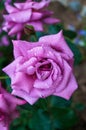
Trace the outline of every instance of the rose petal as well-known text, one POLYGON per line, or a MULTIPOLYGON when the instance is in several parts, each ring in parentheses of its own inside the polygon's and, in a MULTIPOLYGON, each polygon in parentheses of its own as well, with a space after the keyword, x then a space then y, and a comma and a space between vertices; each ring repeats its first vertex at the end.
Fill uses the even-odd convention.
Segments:
POLYGON ((7 3, 5 3, 5 7, 8 13, 11 13, 18 12, 18 9, 12 6, 7 3))
POLYGON ((8 125, 6 125, 4 126, 3 122, 0 122, 0 130, 9 130, 8 125))
POLYGON ((17 32, 17 40, 21 39, 22 35, 22 32, 17 32))
POLYGON ((16 65, 16 64, 22 60, 22 57, 21 56, 19 57, 13 62, 9 65, 7 67, 3 68, 3 71, 8 74, 11 78, 14 78, 15 77, 16 65))
POLYGON ((4 30, 5 31, 7 31, 11 28, 16 25, 14 22, 8 22, 4 23, 3 31, 4 30))
POLYGON ((11 80, 12 84, 11 82, 12 86, 13 89, 23 90, 27 92, 28 94, 30 92, 33 87, 33 85, 35 78, 34 76, 30 76, 21 72, 17 72, 14 78, 14 79, 11 80), (20 81, 24 80, 23 81, 23 82, 20 81))
POLYGON ((23 24, 16 24, 9 32, 8 34, 11 35, 15 34, 21 31, 22 29, 23 24))
POLYGON ((47 0, 42 0, 42 1, 38 3, 36 1, 33 5, 32 8, 36 9, 37 10, 38 10, 47 6, 48 6, 48 5, 50 2, 50 0, 45 1, 47 0))
POLYGON ((6 24, 8 24, 8 22, 12 21, 10 15, 3 15, 4 20, 5 18, 6 24))
POLYGON ((77 89, 78 86, 74 76, 73 75, 72 73, 71 76, 67 86, 60 92, 58 92, 58 91, 53 94, 53 95, 62 97, 68 100, 76 89, 77 89))
POLYGON ((49 78, 45 80, 41 80, 37 79, 34 81, 34 86, 33 84, 34 88, 44 89, 48 89, 55 86, 51 86, 53 85, 52 77, 50 76, 49 78))
POLYGON ((39 58, 43 56, 44 52, 43 48, 41 46, 37 46, 39 47, 36 47, 30 50, 28 50, 28 57, 30 58, 31 57, 35 57, 39 58))
POLYGON ((28 93, 23 90, 19 90, 15 89, 12 91, 12 94, 20 97, 24 99, 29 103, 32 105, 40 98, 36 97, 31 97, 28 93))
POLYGON ((25 60, 26 59, 30 57, 28 54, 28 50, 30 50, 35 47, 40 45, 41 44, 37 42, 36 41, 34 45, 34 42, 29 42, 18 40, 13 40, 12 43, 13 41, 14 51, 14 55, 15 59, 20 56, 24 56, 25 60))
POLYGON ((62 52, 66 54, 71 58, 73 57, 73 53, 72 52, 66 43, 63 36, 62 31, 59 32, 59 33, 55 35, 56 34, 52 35, 46 36, 40 38, 39 41, 40 42, 44 43, 45 45, 46 43, 54 49, 55 49, 60 52, 62 52))
POLYGON ((38 20, 42 18, 43 14, 39 12, 33 12, 31 17, 31 21, 34 20, 32 21, 37 20, 38 20))
POLYGON ((32 25, 36 31, 43 31, 43 23, 40 21, 30 21, 32 22, 27 22, 27 25, 32 25))
POLYGON ((47 18, 43 19, 43 22, 48 24, 52 24, 60 22, 60 20, 59 19, 48 17, 50 18, 47 18))
POLYGON ((37 64, 37 59, 35 57, 31 57, 28 61, 24 62, 24 64, 18 66, 20 67, 16 68, 16 72, 19 71, 24 72, 28 73, 27 72, 28 67, 35 66, 36 62, 37 64))
POLYGON ((6 112, 8 111, 8 107, 6 102, 4 98, 4 95, 2 94, 0 94, 0 109, 1 109, 6 112))
POLYGON ((63 91, 66 87, 68 83, 69 81, 70 83, 71 72, 72 74, 72 69, 64 59, 63 62, 63 66, 64 64, 63 68, 62 72, 63 70, 62 75, 62 79, 60 83, 56 89, 56 93, 57 92, 63 91))
POLYGON ((19 41, 21 40, 16 41, 18 40, 13 40, 14 50, 14 54, 15 58, 20 57, 18 56, 23 56, 27 57, 27 55, 28 55, 26 50, 30 49, 29 48, 29 46, 28 42, 24 41, 19 41))
POLYGON ((33 88, 30 94, 30 96, 35 98, 39 97, 40 98, 44 98, 48 96, 53 95, 51 94, 55 92, 54 89, 50 88, 51 89, 41 89, 33 88))
POLYGON ((33 2, 27 2, 27 1, 23 3, 14 3, 15 7, 21 10, 23 9, 23 10, 31 8, 33 4, 33 2))
POLYGON ((19 23, 23 23, 29 21, 32 13, 32 10, 30 9, 26 10, 24 10, 19 12, 10 14, 8 15, 13 22, 19 23))

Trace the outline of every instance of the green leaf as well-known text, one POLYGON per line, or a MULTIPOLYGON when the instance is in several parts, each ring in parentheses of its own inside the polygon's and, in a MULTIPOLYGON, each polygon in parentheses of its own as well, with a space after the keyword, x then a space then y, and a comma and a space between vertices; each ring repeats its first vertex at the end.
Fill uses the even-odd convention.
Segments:
POLYGON ((53 127, 59 129, 66 129, 67 130, 67 129, 72 127, 72 126, 76 124, 77 120, 76 114, 75 113, 72 109, 68 108, 57 108, 53 107, 51 110, 52 113, 53 127))
POLYGON ((0 3, 0 10, 3 10, 4 8, 4 0, 1 0, 0 3))
POLYGON ((0 47, 0 51, 3 55, 5 63, 4 62, 4 66, 5 66, 10 63, 13 59, 13 54, 12 50, 13 52, 12 44, 8 45, 10 46, 2 46, 0 47))
POLYGON ((74 55, 74 63, 75 65, 79 64, 82 60, 82 57, 81 52, 80 52, 78 47, 73 43, 72 43, 70 39, 66 38, 66 41, 68 45, 72 51, 74 55))
POLYGON ((0 76, 2 72, 1 73, 3 65, 3 64, 5 60, 5 58, 4 57, 0 57, 0 76))
POLYGON ((47 113, 42 110, 40 109, 35 113, 34 114, 29 121, 29 126, 31 130, 51 130, 51 120, 50 120, 48 115, 46 114, 47 113))
POLYGON ((58 24, 54 25, 50 25, 48 28, 48 34, 55 34, 59 32, 59 31, 63 29, 63 25, 61 24, 58 24))
POLYGON ((64 36, 69 37, 67 38, 74 39, 77 35, 77 33, 71 30, 64 30, 63 32, 64 36))
POLYGON ((71 104, 71 100, 67 100, 57 96, 51 96, 50 102, 50 106, 55 107, 61 107, 59 108, 69 107, 71 104))
POLYGON ((36 35, 38 39, 43 36, 48 35, 48 33, 40 32, 36 32, 36 35))
POLYGON ((35 111, 34 107, 35 108, 34 104, 33 106, 28 103, 19 107, 24 110, 26 110, 32 112, 33 111, 34 112, 35 111))
POLYGON ((39 109, 41 109, 46 110, 47 108, 48 103, 47 100, 49 98, 44 98, 46 99, 39 99, 35 104, 31 105, 28 103, 24 105, 23 105, 19 107, 23 109, 34 113, 35 112, 39 109))
POLYGON ((70 30, 65 30, 64 26, 60 23, 61 24, 51 25, 48 27, 48 34, 55 34, 59 32, 60 30, 64 30, 63 31, 64 36, 69 37, 67 38, 74 39, 77 35, 78 34, 74 31, 70 30))

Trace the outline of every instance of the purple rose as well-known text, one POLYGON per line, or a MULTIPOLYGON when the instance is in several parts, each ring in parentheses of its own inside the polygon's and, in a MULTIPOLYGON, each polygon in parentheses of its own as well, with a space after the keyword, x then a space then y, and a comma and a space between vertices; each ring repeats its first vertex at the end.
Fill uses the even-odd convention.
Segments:
POLYGON ((0 130, 8 130, 9 128, 9 126, 13 119, 17 118, 19 115, 18 111, 16 110, 16 106, 19 105, 21 105, 25 103, 25 101, 23 101, 14 97, 9 93, 4 90, 1 86, 1 83, 0 86, 0 130))
POLYGON ((55 18, 51 18, 51 16, 53 12, 46 10, 45 7, 47 7, 49 3, 50 0, 42 0, 41 2, 37 2, 30 0, 25 1, 27 2, 21 3, 14 3, 14 6, 10 5, 7 3, 5 3, 6 11, 7 9, 8 14, 4 15, 5 23, 3 25, 3 30, 7 31, 9 35, 13 35, 17 34, 17 37, 19 40, 24 30, 24 25, 32 25, 36 31, 43 31, 43 23, 51 24, 59 22, 59 20, 55 18))
POLYGON ((62 97, 66 99, 69 99, 72 94, 77 88, 77 84, 75 78, 73 74, 73 63, 74 59, 73 58, 73 54, 66 43, 62 34, 62 32, 61 30, 58 34, 41 37, 38 42, 32 43, 24 41, 19 40, 13 41, 14 48, 14 52, 15 60, 9 65, 5 68, 2 70, 5 72, 10 76, 12 85, 12 89, 13 89, 12 93, 15 95, 20 97, 24 99, 31 104, 32 104, 38 100, 40 98, 44 98, 50 95, 54 95, 62 97))

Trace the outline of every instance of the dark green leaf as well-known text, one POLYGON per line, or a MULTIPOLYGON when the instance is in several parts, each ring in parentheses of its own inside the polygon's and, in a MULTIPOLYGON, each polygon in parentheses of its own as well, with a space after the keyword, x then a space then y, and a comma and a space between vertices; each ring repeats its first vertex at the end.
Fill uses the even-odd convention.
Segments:
POLYGON ((52 127, 59 129, 66 129, 67 130, 67 129, 72 127, 72 126, 76 124, 77 120, 76 114, 75 113, 72 109, 68 108, 57 108, 53 107, 51 110, 52 113, 53 123, 54 126, 52 127))
POLYGON ((64 36, 69 37, 67 38, 73 39, 77 36, 76 32, 75 32, 71 30, 64 30, 63 32, 64 36))
POLYGON ((82 56, 80 52, 78 47, 73 43, 71 42, 72 41, 67 38, 66 39, 66 40, 66 41, 68 45, 72 51, 74 55, 74 59, 76 59, 74 61, 75 65, 79 64, 81 62, 82 58, 82 56))
POLYGON ((0 10, 3 10, 4 8, 4 1, 6 0, 1 0, 0 3, 0 10))
POLYGON ((67 100, 57 96, 51 96, 50 105, 54 107, 61 107, 59 108, 69 107, 71 104, 71 100, 67 100))
POLYGON ((48 116, 43 110, 40 109, 35 113, 34 114, 29 121, 29 126, 31 130, 51 130, 51 122, 48 116))
POLYGON ((48 33, 40 32, 36 32, 36 35, 38 39, 43 36, 48 35, 48 33))
POLYGON ((50 25, 48 29, 48 34, 55 34, 59 32, 59 31, 63 29, 63 25, 61 24, 58 24, 54 25, 50 25))

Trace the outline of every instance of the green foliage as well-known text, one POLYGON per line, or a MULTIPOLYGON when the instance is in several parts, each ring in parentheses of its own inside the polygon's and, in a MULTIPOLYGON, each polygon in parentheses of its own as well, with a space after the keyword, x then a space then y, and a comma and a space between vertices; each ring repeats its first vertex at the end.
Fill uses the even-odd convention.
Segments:
POLYGON ((48 30, 48 34, 55 34, 59 32, 61 30, 63 30, 63 34, 64 36, 69 38, 70 39, 74 39, 77 35, 78 34, 74 31, 70 30, 66 30, 62 24, 60 23, 61 24, 51 25, 49 26, 48 30))
POLYGON ((54 107, 60 107, 61 108, 70 107, 71 103, 71 100, 67 100, 63 98, 56 96, 51 96, 50 99, 51 97, 50 101, 50 105, 54 107))
POLYGON ((74 39, 77 35, 77 33, 73 31, 69 30, 63 30, 63 32, 64 36, 69 37, 67 38, 74 39))
POLYGON ((36 103, 32 106, 28 104, 24 105, 20 107, 17 108, 20 110, 20 116, 17 120, 16 118, 11 125, 10 130, 14 130, 15 127, 18 130, 20 130, 21 129, 21 125, 22 123, 22 130, 57 130, 55 129, 64 130, 69 130, 69 128, 76 124, 77 119, 76 115, 74 111, 71 107, 71 101, 72 100, 68 101, 62 98, 54 96, 51 96, 45 99, 41 99, 36 103))
POLYGON ((36 35, 38 39, 43 36, 48 35, 48 33, 42 32, 36 32, 36 35))
POLYGON ((62 129, 66 130, 71 127, 75 124, 76 124, 76 116, 74 111, 70 108, 53 108, 51 109, 52 111, 53 124, 55 128, 62 129))
POLYGON ((60 30, 64 30, 62 29, 64 28, 62 24, 57 24, 55 25, 50 25, 48 28, 48 34, 55 34, 59 32, 60 30))
POLYGON ((16 130, 14 129, 19 130, 29 130, 28 126, 28 122, 30 117, 30 115, 28 111, 20 109, 22 110, 20 110, 20 114, 19 118, 16 118, 12 123, 10 126, 10 130, 16 130))
POLYGON ((79 64, 82 60, 82 56, 77 46, 73 43, 72 43, 70 39, 66 38, 66 41, 68 45, 72 51, 74 55, 74 59, 76 59, 74 61, 75 65, 79 64))
POLYGON ((29 126, 31 130, 51 130, 51 121, 48 114, 46 113, 48 112, 46 112, 41 109, 40 109, 35 113, 34 114, 30 120, 29 121, 29 126))
POLYGON ((4 46, 0 47, 0 52, 2 55, 2 57, 0 57, 0 75, 3 75, 2 68, 9 64, 12 60, 13 59, 12 56, 13 58, 12 53, 12 44, 9 46, 4 46))
POLYGON ((1 0, 0 3, 0 11, 4 9, 4 0, 1 0))

